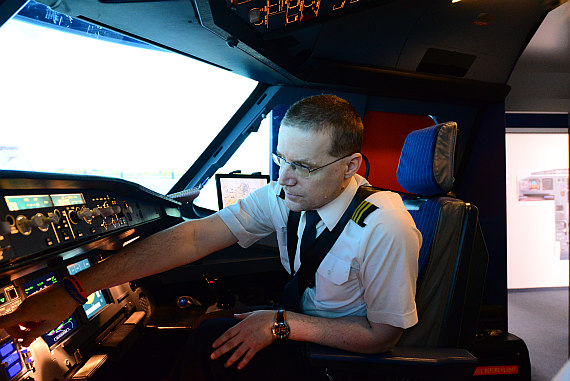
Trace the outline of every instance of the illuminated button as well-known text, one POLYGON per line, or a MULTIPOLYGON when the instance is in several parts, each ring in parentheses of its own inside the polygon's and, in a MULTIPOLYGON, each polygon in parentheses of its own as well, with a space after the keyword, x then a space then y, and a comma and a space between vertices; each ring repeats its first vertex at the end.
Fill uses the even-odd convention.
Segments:
POLYGON ((15 289, 12 288, 8 290, 8 295, 9 295, 11 299, 17 299, 18 297, 17 293, 15 289))
POLYGON ((47 245, 50 246, 54 245, 53 244, 53 240, 52 239, 48 237, 47 239, 46 237, 46 241, 45 239, 47 245))
POLYGON ((0 292, 0 305, 3 305, 7 300, 5 294, 2 292, 0 292))
POLYGON ((90 230, 91 233, 94 234, 96 233, 96 229, 93 227, 91 227, 90 230))
POLYGON ((79 237, 83 237, 83 233, 80 231, 76 231, 76 235, 79 237))

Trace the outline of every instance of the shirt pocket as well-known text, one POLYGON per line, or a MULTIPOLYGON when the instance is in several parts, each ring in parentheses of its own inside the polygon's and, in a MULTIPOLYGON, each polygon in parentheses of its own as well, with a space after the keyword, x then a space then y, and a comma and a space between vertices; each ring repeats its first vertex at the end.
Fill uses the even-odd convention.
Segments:
POLYGON ((344 300, 349 299, 354 285, 353 283, 357 283, 356 274, 352 280, 351 276, 351 264, 350 262, 331 255, 327 255, 318 268, 316 276, 316 297, 319 302, 340 302, 344 300))

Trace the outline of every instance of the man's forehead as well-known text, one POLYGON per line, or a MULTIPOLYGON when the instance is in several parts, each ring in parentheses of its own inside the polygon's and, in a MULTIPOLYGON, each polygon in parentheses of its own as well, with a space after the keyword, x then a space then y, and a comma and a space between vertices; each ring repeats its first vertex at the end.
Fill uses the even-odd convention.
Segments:
POLYGON ((277 152, 283 156, 287 156, 286 159, 310 163, 318 163, 322 156, 328 153, 330 146, 330 136, 319 131, 308 131, 300 128, 281 125, 278 136, 277 152))

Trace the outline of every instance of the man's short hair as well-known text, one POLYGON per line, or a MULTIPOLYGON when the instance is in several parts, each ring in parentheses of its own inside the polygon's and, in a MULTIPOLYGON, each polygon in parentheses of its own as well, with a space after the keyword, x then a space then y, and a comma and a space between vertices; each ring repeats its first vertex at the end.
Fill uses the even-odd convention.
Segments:
POLYGON ((359 114, 353 106, 347 101, 335 95, 318 95, 302 99, 291 106, 286 113, 281 124, 290 127, 299 128, 306 131, 315 131, 319 132, 323 131, 330 134, 332 143, 328 153, 334 157, 340 157, 361 151, 362 144, 363 124, 359 114))

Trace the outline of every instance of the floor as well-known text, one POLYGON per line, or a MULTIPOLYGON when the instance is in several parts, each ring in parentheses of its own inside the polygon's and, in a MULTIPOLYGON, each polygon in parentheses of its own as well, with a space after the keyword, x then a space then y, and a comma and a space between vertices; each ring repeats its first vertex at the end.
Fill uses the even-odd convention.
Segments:
POLYGON ((509 290, 508 295, 509 323, 509 331, 523 339, 529 350, 531 363, 532 381, 550 381, 568 360, 569 355, 568 351, 569 345, 568 329, 569 325, 568 307, 569 297, 568 288, 509 290))

